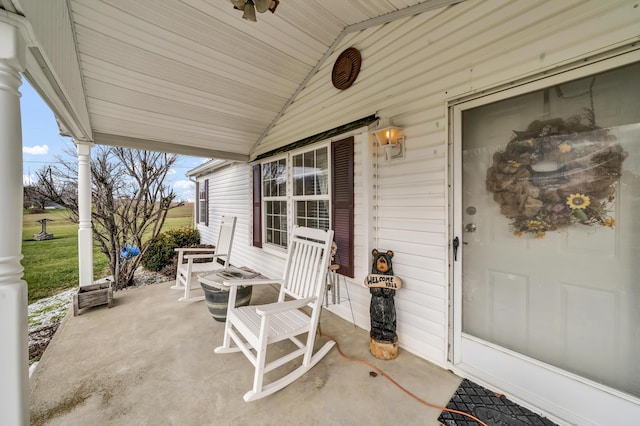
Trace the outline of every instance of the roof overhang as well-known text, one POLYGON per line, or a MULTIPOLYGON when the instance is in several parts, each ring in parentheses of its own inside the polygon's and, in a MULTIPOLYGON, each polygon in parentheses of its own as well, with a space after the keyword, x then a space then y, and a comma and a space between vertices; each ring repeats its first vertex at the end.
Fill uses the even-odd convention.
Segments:
MULTIPOLYGON (((454 4, 457 0, 405 0, 398 2, 371 0, 282 1, 275 14, 258 14, 258 22, 245 22, 229 1, 205 2, 189 1, 143 2, 114 2, 107 0, 72 0, 53 2, 37 0, 0 0, 0 19, 10 20, 20 27, 29 47, 25 76, 56 114, 62 133, 83 141, 238 161, 250 160, 291 104, 350 34, 430 10, 454 4)), ((326 130, 344 123, 326 123, 326 130)), ((283 140, 280 145, 287 145, 292 140, 283 140)))

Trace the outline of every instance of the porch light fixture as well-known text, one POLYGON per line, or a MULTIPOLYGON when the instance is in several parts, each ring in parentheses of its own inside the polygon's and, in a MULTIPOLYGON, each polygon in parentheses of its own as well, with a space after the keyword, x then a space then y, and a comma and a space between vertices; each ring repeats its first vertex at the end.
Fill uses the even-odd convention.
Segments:
POLYGON ((263 13, 268 10, 274 13, 279 3, 279 0, 231 0, 234 7, 234 9, 243 11, 243 19, 245 19, 253 22, 257 22, 256 13, 256 9, 259 13, 263 13))
POLYGON ((389 119, 380 119, 378 127, 374 132, 378 145, 384 148, 386 161, 390 161, 393 159, 405 157, 405 139, 402 128, 394 126, 389 119))

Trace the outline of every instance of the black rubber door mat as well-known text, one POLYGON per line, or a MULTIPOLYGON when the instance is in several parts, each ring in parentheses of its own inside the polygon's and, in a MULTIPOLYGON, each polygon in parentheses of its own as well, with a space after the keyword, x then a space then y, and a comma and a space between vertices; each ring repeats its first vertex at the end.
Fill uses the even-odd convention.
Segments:
MULTIPOLYGON (((557 425, 549 420, 536 414, 529 410, 516 404, 505 397, 498 395, 479 385, 464 378, 446 408, 463 411, 476 417, 490 426, 546 426, 557 425)), ((459 414, 443 411, 438 419, 443 424, 447 426, 478 426, 477 422, 468 417, 459 414)))

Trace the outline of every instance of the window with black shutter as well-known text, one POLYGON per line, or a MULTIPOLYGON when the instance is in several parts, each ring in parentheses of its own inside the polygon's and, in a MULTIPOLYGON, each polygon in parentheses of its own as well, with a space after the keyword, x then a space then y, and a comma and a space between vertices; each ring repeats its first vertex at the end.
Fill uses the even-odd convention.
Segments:
POLYGON ((339 273, 346 276, 354 277, 354 150, 354 138, 350 137, 330 144, 318 144, 303 150, 298 150, 283 157, 266 159, 259 165, 253 166, 253 246, 262 247, 263 243, 284 249, 287 245, 286 234, 289 223, 326 230, 331 226, 338 249, 334 262, 340 265, 339 273))

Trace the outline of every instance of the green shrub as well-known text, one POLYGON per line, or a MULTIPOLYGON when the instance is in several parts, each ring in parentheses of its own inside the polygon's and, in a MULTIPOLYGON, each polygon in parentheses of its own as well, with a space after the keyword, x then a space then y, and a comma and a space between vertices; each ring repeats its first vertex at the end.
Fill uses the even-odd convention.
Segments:
POLYGON ((147 269, 153 271, 159 271, 171 258, 173 254, 173 250, 170 239, 165 233, 160 233, 151 243, 144 254, 141 260, 142 265, 147 269))
POLYGON ((166 231, 167 236, 172 239, 172 241, 177 245, 174 247, 188 247, 192 245, 196 245, 200 243, 200 237, 198 229, 188 228, 179 228, 166 231))
POLYGON ((200 238, 198 230, 189 228, 180 228, 167 231, 158 235, 147 249, 141 261, 142 265, 149 270, 158 272, 171 263, 173 259, 176 255, 175 248, 186 247, 199 244, 200 238))

